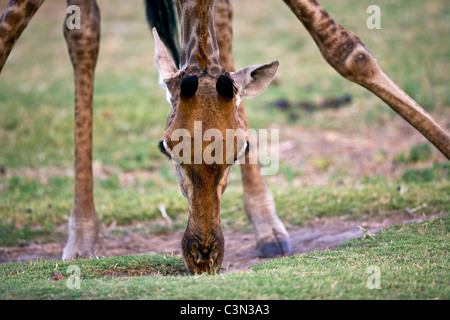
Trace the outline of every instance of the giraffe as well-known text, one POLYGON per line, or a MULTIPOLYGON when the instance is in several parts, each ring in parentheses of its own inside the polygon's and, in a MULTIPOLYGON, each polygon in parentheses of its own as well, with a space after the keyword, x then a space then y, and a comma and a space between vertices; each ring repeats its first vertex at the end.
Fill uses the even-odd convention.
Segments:
MULTIPOLYGON (((277 68, 278 62, 247 68, 235 73, 231 52, 232 34, 231 24, 232 8, 228 0, 215 0, 215 31, 212 19, 213 14, 212 1, 181 0, 176 7, 180 16, 182 45, 179 69, 174 62, 165 45, 166 39, 161 40, 154 29, 156 60, 172 109, 166 123, 166 130, 161 149, 170 156, 172 147, 170 137, 171 129, 184 126, 198 115, 213 127, 218 124, 193 102, 202 98, 215 106, 224 105, 223 119, 227 126, 238 128, 249 128, 243 104, 239 96, 245 96, 247 86, 242 87, 242 83, 265 78, 257 87, 257 94, 269 83, 277 68), (194 27, 189 21, 200 18, 192 13, 192 6, 198 6, 202 24, 197 26, 206 39, 191 40, 190 35, 194 27), (188 114, 189 107, 195 109, 197 113, 188 114), (211 76, 203 75, 205 68, 211 76), (219 78, 222 85, 217 85, 219 78)), ((75 87, 75 186, 74 202, 69 222, 69 238, 63 253, 63 259, 93 256, 99 228, 93 197, 92 156, 92 112, 94 75, 99 49, 100 13, 95 0, 67 0, 67 5, 78 5, 83 16, 81 30, 64 28, 64 34, 74 71, 75 87)), ((378 96, 420 132, 450 160, 450 135, 427 113, 383 72, 362 41, 352 32, 339 25, 316 0, 283 0, 311 35, 325 60, 343 77, 364 87, 378 96)), ((223 236, 220 230, 220 194, 226 187, 228 167, 216 165, 210 171, 200 170, 196 174, 200 179, 188 181, 196 168, 177 168, 182 192, 191 200, 189 222, 182 241, 183 253, 187 266, 192 273, 219 270, 223 254, 223 236), (216 195, 208 200, 197 196, 195 188, 205 183, 214 186, 216 195), (206 212, 201 213, 199 207, 206 208, 206 212)), ((244 191, 244 208, 254 227, 260 256, 268 256, 291 253, 289 237, 284 226, 277 216, 273 198, 262 180, 258 166, 246 163, 241 166, 244 191)), ((0 19, 0 72, 17 40, 44 0, 10 0, 0 19)), ((170 0, 157 0, 162 3, 170 0)), ((241 151, 236 149, 235 155, 241 151)))
MULTIPOLYGON (((190 137, 194 136, 195 121, 202 121, 202 134, 210 129, 219 129, 226 136, 225 131, 231 129, 241 129, 242 134, 248 125, 239 109, 243 96, 257 95, 269 85, 278 67, 278 60, 267 64, 251 66, 234 73, 234 65, 228 62, 228 72, 219 62, 230 54, 224 48, 221 60, 215 29, 213 6, 214 0, 201 1, 195 0, 179 0, 177 6, 181 28, 181 44, 180 69, 176 67, 166 47, 159 37, 156 29, 152 29, 155 40, 155 61, 160 73, 161 82, 166 90, 172 109, 167 121, 161 149, 170 158, 176 157, 174 150, 177 144, 172 137, 175 131, 182 129, 190 133, 190 137)), ((203 159, 197 163, 189 163, 175 164, 182 192, 189 202, 189 216, 188 225, 182 241, 182 248, 186 264, 192 273, 213 272, 219 269, 223 258, 224 242, 220 224, 220 204, 221 196, 227 185, 231 167, 227 160, 228 155, 224 145, 223 156, 220 162, 209 164, 203 159)), ((265 255, 291 254, 292 250, 286 229, 276 214, 272 197, 261 180, 252 179, 251 172, 244 169, 245 206, 247 214, 253 223, 259 249, 265 255), (253 190, 256 181, 259 190, 253 190)), ((235 144, 233 154, 235 158, 244 152, 235 144)), ((208 146, 203 142, 200 157, 208 146)), ((218 8, 227 2, 217 1, 218 8)), ((194 149, 192 156, 197 156, 194 149)))

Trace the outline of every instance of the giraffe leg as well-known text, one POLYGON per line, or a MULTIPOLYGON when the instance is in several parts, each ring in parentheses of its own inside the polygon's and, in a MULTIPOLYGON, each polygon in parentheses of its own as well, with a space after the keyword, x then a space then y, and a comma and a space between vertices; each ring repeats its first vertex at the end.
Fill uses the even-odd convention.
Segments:
POLYGON ((443 128, 438 125, 430 115, 392 81, 379 67, 377 63, 363 43, 355 34, 339 25, 320 5, 316 0, 283 0, 306 28, 316 43, 322 55, 328 63, 347 79, 363 86, 378 96, 428 139, 432 143, 450 160, 450 134, 443 128))
POLYGON ((27 1, 10 0, 6 8, 0 18, 0 73, 4 65, 17 40, 25 29, 31 19, 45 0, 25 0, 27 1))
MULTIPOLYGON (((277 215, 274 200, 271 193, 266 186, 262 178, 258 164, 249 164, 249 156, 247 154, 245 164, 240 164, 244 191, 244 208, 246 213, 253 225, 257 242, 257 248, 261 257, 270 257, 280 255, 288 255, 292 254, 292 249, 290 239, 285 227, 277 215)), ((234 63, 232 55, 232 8, 229 0, 216 0, 215 5, 215 26, 220 55, 220 62, 223 68, 231 72, 235 71, 234 63)), ((242 101, 239 107, 239 112, 245 124, 246 131, 249 127, 242 101)))
MULTIPOLYGON (((250 164, 249 158, 249 154, 246 154, 245 163, 240 165, 244 191, 244 209, 252 224, 255 232, 257 243, 257 247, 260 257, 270 257, 282 255, 284 256, 292 254, 292 247, 289 235, 284 225, 277 215, 275 204, 272 194, 265 184, 262 178, 259 165, 257 164, 250 164)), ((241 103, 239 111, 248 129, 248 123, 246 117, 243 103, 241 103)))
POLYGON ((69 238, 63 252, 63 260, 81 257, 93 257, 98 234, 99 226, 94 204, 93 193, 92 148, 92 117, 93 99, 94 77, 99 48, 100 30, 100 14, 95 0, 67 0, 67 5, 79 5, 81 16, 81 29, 69 29, 64 22, 64 33, 71 61, 74 69, 75 85, 75 194, 74 203, 69 222, 69 238))

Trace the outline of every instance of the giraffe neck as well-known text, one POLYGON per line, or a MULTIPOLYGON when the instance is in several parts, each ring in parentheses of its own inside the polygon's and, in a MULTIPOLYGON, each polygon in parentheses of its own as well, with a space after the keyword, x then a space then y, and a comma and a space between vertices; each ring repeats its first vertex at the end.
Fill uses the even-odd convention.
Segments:
POLYGON ((181 46, 180 69, 189 71, 199 69, 207 72, 213 67, 219 66, 219 51, 215 33, 213 4, 215 0, 177 0, 177 6, 181 29, 181 46))

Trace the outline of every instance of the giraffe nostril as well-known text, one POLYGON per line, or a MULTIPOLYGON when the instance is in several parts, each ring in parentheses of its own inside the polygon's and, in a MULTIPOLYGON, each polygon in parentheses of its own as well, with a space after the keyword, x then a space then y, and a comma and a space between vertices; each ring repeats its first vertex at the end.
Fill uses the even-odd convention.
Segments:
POLYGON ((187 228, 187 230, 183 238, 182 245, 184 260, 189 271, 193 274, 197 273, 200 274, 206 272, 211 274, 219 271, 223 260, 224 246, 223 234, 191 234, 187 228))

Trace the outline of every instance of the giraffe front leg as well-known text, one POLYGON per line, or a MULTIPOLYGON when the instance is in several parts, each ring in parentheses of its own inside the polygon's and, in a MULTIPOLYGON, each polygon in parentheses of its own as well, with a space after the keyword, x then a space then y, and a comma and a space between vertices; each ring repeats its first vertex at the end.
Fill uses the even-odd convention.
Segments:
POLYGON ((74 69, 75 85, 75 190, 74 204, 69 221, 69 237, 62 256, 63 260, 74 258, 94 256, 94 251, 99 229, 99 225, 94 205, 93 188, 92 155, 92 119, 94 76, 99 49, 100 31, 100 14, 95 0, 68 0, 66 4, 79 6, 81 15, 81 25, 79 29, 69 29, 64 22, 64 33, 71 61, 74 69))
POLYGON ((288 256, 292 254, 292 248, 289 235, 284 225, 277 215, 273 196, 264 183, 261 176, 259 165, 255 164, 242 164, 241 167, 244 190, 244 209, 254 228, 257 244, 257 248, 260 257, 288 256))
MULTIPOLYGON (((246 154, 245 163, 240 165, 244 191, 244 209, 253 226, 257 243, 257 248, 260 257, 288 256, 293 253, 289 235, 283 223, 278 217, 274 200, 272 195, 263 181, 259 164, 251 164, 249 160, 250 155, 246 154)), ((248 128, 248 124, 243 104, 241 103, 239 110, 241 116, 244 120, 246 128, 248 128)))
POLYGON ((0 17, 0 73, 6 61, 16 42, 28 24, 31 19, 45 0, 28 0, 24 1, 10 0, 4 11, 0 17))
POLYGON ((378 96, 440 150, 450 160, 450 133, 442 127, 419 105, 392 81, 379 67, 376 60, 365 46, 359 37, 349 30, 338 24, 320 5, 316 0, 283 0, 305 27, 317 45, 323 57, 333 68, 345 78, 366 88, 378 96))

